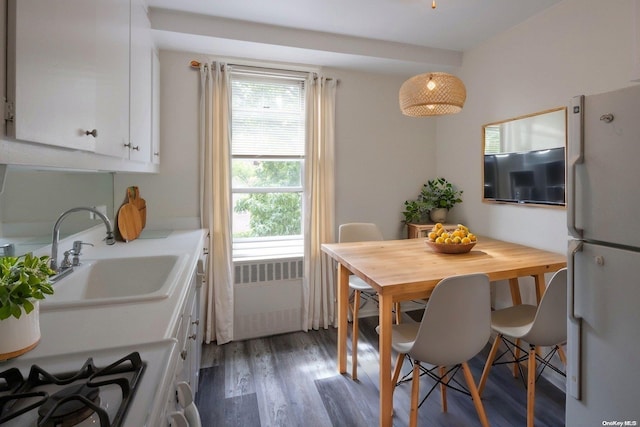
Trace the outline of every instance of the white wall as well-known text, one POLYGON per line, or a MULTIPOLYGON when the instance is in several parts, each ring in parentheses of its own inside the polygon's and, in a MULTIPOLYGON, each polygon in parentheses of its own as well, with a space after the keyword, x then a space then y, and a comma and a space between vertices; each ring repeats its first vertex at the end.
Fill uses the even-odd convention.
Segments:
POLYGON ((125 196, 127 187, 134 185, 139 187, 141 197, 146 200, 147 210, 147 229, 162 228, 199 228, 198 151, 198 134, 199 72, 189 67, 189 62, 195 55, 187 53, 160 51, 160 76, 161 82, 160 107, 160 172, 156 174, 139 174, 117 173, 114 182, 114 190, 117 210, 125 196))
MULTIPOLYGON (((404 200, 416 197, 424 181, 435 176, 435 120, 421 120, 403 117, 398 106, 398 90, 405 78, 341 70, 327 70, 326 74, 339 79, 336 105, 336 161, 337 193, 336 224, 351 221, 371 221, 379 224, 386 239, 405 236, 401 223, 404 200)), ((127 186, 136 185, 147 202, 148 228, 157 228, 172 224, 175 217, 192 224, 198 218, 198 100, 199 72, 188 67, 190 60, 197 59, 203 61, 212 59, 193 53, 161 51, 161 169, 158 175, 116 174, 114 188, 117 205, 127 186)))
POLYGON ((460 159, 459 167, 438 167, 438 171, 465 189, 464 203, 454 210, 479 233, 561 252, 565 252, 566 240, 565 210, 519 206, 490 205, 481 203, 481 128, 483 124, 569 104, 572 96, 607 91, 629 85, 632 66, 631 0, 604 2, 596 0, 567 0, 543 13, 498 36, 476 49, 465 52, 462 67, 459 74, 467 86, 468 98, 463 111, 458 115, 439 119, 437 132, 438 148, 438 165, 450 165, 449 159, 460 159))
POLYGON ((481 126, 487 123, 561 106, 567 106, 574 95, 604 92, 633 84, 629 81, 632 70, 632 0, 605 2, 597 0, 566 0, 465 54, 459 75, 466 84, 468 96, 463 112, 455 116, 439 118, 437 126, 438 154, 438 172, 465 189, 464 202, 452 211, 477 233, 563 253, 567 251, 566 210, 520 206, 494 205, 481 202, 481 126), (457 167, 451 167, 451 159, 457 159, 457 167))
POLYGON ((336 199, 336 223, 357 222, 373 222, 379 225, 385 239, 407 237, 401 221, 404 200, 416 198, 424 182, 435 177, 435 120, 410 118, 401 114, 398 103, 398 91, 405 78, 386 75, 332 70, 327 72, 339 79, 336 113, 336 178, 337 184, 336 199))

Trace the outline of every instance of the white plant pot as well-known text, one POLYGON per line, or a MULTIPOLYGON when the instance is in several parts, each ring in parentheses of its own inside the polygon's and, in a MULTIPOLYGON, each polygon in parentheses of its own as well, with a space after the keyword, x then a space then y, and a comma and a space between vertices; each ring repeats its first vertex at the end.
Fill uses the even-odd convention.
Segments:
POLYGON ((34 301, 34 309, 28 315, 23 312, 19 319, 12 316, 7 319, 0 320, 0 361, 19 356, 31 350, 36 347, 40 340, 41 336, 39 321, 39 301, 34 301))
POLYGON ((444 208, 436 208, 430 210, 429 213, 430 218, 433 222, 438 223, 442 223, 446 222, 447 212, 448 214, 448 209, 444 208))

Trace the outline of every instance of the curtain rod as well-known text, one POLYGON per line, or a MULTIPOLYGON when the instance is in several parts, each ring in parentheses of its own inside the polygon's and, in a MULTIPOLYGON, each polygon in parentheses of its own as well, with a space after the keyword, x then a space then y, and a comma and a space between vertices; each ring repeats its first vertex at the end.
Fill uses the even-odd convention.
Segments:
MULTIPOLYGON (((190 63, 190 67, 193 68, 199 69, 199 68, 201 64, 202 63, 196 60, 191 60, 190 63)), ((314 75, 314 79, 317 80, 318 76, 316 72, 310 72, 314 75)), ((261 68, 268 69, 270 68, 258 67, 254 66, 250 66, 250 67, 255 68, 261 68)), ((329 81, 333 80, 333 78, 326 78, 327 81, 329 81)), ((339 81, 340 80, 336 80, 337 84, 339 81)))
MULTIPOLYGON (((317 74, 314 72, 293 70, 289 70, 277 68, 257 66, 253 65, 247 65, 228 63, 227 65, 243 70, 249 69, 250 70, 261 70, 267 72, 272 71, 278 73, 284 71, 288 71, 292 73, 298 73, 301 75, 313 73, 311 74, 317 74)), ((198 69, 202 63, 196 60, 190 60, 190 67, 198 69)))

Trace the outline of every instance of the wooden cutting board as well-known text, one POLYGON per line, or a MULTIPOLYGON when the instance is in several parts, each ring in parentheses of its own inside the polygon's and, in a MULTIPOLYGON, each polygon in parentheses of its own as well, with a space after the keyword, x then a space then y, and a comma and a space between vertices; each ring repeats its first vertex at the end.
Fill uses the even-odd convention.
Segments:
POLYGON ((117 225, 120 236, 124 241, 131 241, 138 238, 143 228, 141 215, 138 207, 134 202, 137 188, 133 187, 128 187, 125 201, 118 210, 117 219, 117 225))
POLYGON ((140 216, 137 207, 131 203, 127 202, 121 206, 118 212, 118 229, 123 240, 128 241, 132 241, 139 237, 142 230, 142 226, 140 216))
POLYGON ((146 200, 140 197, 139 190, 137 186, 133 186, 128 188, 127 193, 128 199, 137 209, 139 213, 142 225, 142 229, 144 229, 146 222, 146 200))

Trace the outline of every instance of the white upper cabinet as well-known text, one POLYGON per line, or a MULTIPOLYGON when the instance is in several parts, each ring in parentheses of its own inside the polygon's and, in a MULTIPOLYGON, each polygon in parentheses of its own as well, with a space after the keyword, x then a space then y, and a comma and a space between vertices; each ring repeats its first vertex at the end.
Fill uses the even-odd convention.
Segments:
POLYGON ((96 41, 96 49, 97 71, 96 75, 97 87, 97 114, 96 121, 99 135, 96 139, 96 153, 118 157, 128 158, 128 150, 127 145, 129 138, 129 111, 130 13, 130 0, 95 0, 97 10, 96 41))
MULTIPOLYGON (((8 0, 7 19, 7 107, 10 117, 7 122, 7 135, 16 139, 15 145, 22 141, 39 143, 50 159, 58 158, 51 150, 61 147, 74 149, 65 151, 67 157, 79 157, 79 153, 86 153, 82 160, 95 167, 118 171, 123 170, 155 171, 152 143, 153 57, 154 52, 150 25, 144 0, 8 0)), ((13 150, 18 162, 30 163, 13 150)), ((31 144, 28 149, 32 154, 37 145, 31 144)), ((57 166, 53 160, 45 165, 57 166)), ((2 141, 7 147, 12 141, 2 141)))
POLYGON ((130 58, 130 148, 130 159, 146 162, 152 162, 152 93, 153 89, 152 68, 153 44, 151 36, 150 25, 145 5, 139 0, 131 0, 131 35, 130 58))
POLYGON ((155 165, 160 163, 160 63, 157 50, 154 49, 153 53, 152 68, 152 80, 153 82, 152 99, 152 161, 155 165))
POLYGON ((34 0, 9 0, 8 5, 8 79, 7 94, 8 102, 13 105, 13 121, 7 124, 7 133, 17 139, 83 150, 94 151, 98 136, 102 137, 102 129, 97 129, 98 70, 97 23, 97 0, 57 0, 53 2, 34 0), (99 136, 89 135, 95 130, 99 136))

